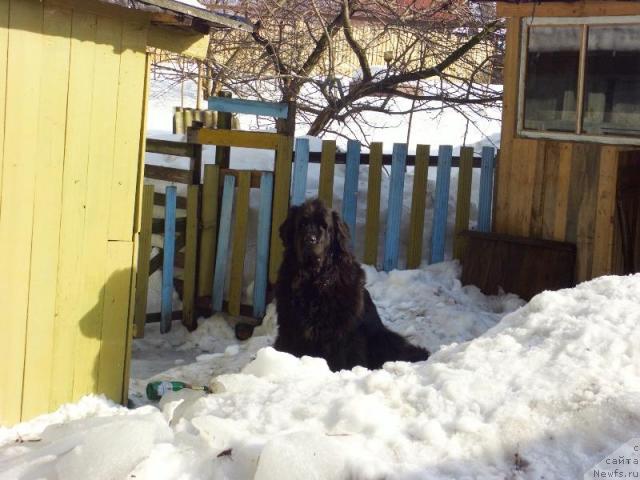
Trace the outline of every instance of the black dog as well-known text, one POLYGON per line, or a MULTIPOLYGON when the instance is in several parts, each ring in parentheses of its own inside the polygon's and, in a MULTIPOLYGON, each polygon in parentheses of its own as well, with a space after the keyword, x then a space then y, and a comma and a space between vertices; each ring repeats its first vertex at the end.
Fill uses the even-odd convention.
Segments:
POLYGON ((299 357, 305 355, 324 358, 332 370, 350 369, 357 365, 373 369, 380 368, 385 362, 394 360, 413 361, 427 360, 429 351, 410 344, 401 336, 387 329, 382 323, 369 293, 365 288, 365 274, 349 249, 349 229, 337 213, 326 208, 320 200, 310 200, 300 206, 292 207, 286 220, 280 227, 280 235, 285 246, 284 258, 279 273, 275 291, 279 327, 275 348, 299 357))

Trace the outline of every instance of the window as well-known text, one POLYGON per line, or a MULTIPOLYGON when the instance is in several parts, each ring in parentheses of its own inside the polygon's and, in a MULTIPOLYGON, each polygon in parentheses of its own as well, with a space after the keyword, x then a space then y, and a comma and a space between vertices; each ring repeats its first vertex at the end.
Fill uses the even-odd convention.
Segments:
POLYGON ((640 18, 624 17, 624 18, 555 19, 543 18, 524 20, 523 50, 521 70, 519 117, 519 134, 529 136, 607 141, 625 143, 639 143, 640 131, 640 18))

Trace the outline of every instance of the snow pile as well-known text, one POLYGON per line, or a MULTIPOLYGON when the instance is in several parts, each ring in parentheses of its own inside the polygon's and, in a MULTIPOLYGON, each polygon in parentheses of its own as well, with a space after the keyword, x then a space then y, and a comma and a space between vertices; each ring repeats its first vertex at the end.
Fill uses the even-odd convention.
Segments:
MULTIPOLYGON (((514 295, 486 296, 473 286, 462 286, 459 279, 462 270, 457 262, 446 262, 409 271, 378 272, 371 267, 365 267, 368 288, 384 323, 390 328, 433 352, 453 342, 463 342, 478 336, 494 325, 506 314, 521 306, 524 302, 514 295)), ((130 396, 137 405, 146 403, 144 390, 148 381, 180 379, 192 384, 202 385, 208 383, 211 377, 225 373, 236 373, 252 360, 259 349, 273 344, 277 330, 277 317, 274 305, 270 305, 262 325, 255 330, 252 339, 238 344, 231 326, 238 320, 227 315, 219 314, 201 322, 197 330, 191 333, 176 322, 170 334, 160 335, 158 324, 147 325, 144 338, 133 342, 130 396)))
POLYGON ((390 363, 377 372, 359 368, 332 374, 322 359, 296 358, 265 347, 241 373, 218 376, 212 383, 215 393, 205 396, 198 392, 170 393, 161 404, 162 414, 149 407, 130 412, 90 397, 69 408, 88 411, 61 425, 64 415, 59 412, 0 432, 0 478, 124 478, 125 472, 138 479, 341 479, 347 478, 458 479, 576 479, 640 431, 640 275, 625 277, 605 277, 560 292, 545 292, 473 341, 445 346, 428 361, 416 364, 390 363))

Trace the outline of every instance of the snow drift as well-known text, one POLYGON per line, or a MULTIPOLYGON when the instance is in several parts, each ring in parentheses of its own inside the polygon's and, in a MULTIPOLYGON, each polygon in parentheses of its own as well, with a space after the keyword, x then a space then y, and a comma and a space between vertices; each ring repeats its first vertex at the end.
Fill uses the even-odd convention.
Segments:
POLYGON ((303 479, 434 479, 438 478, 527 479, 577 479, 604 457, 640 433, 640 275, 625 277, 605 277, 560 292, 545 292, 476 339, 466 343, 445 346, 428 361, 420 364, 390 363, 377 372, 360 368, 331 374, 323 360, 293 357, 265 347, 241 373, 219 376, 211 382, 216 392, 205 397, 192 391, 165 397, 161 413, 149 406, 131 412, 91 396, 52 415, 0 431, 0 478, 123 478, 126 471, 130 478, 303 479))

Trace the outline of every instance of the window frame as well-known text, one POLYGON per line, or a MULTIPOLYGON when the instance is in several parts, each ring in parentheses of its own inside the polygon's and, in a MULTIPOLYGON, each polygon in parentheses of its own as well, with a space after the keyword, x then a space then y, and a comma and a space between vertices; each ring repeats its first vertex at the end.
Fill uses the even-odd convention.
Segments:
POLYGON ((640 16, 609 16, 607 17, 528 17, 521 20, 520 50, 518 84, 518 98, 516 131, 518 136, 527 138, 552 139, 626 145, 640 145, 640 135, 636 136, 597 135, 580 133, 583 123, 584 95, 588 32, 588 27, 594 26, 640 25, 640 16), (566 132, 535 130, 524 129, 524 122, 526 70, 530 27, 545 27, 581 26, 581 37, 578 68, 578 83, 576 91, 576 128, 574 132, 566 132))

